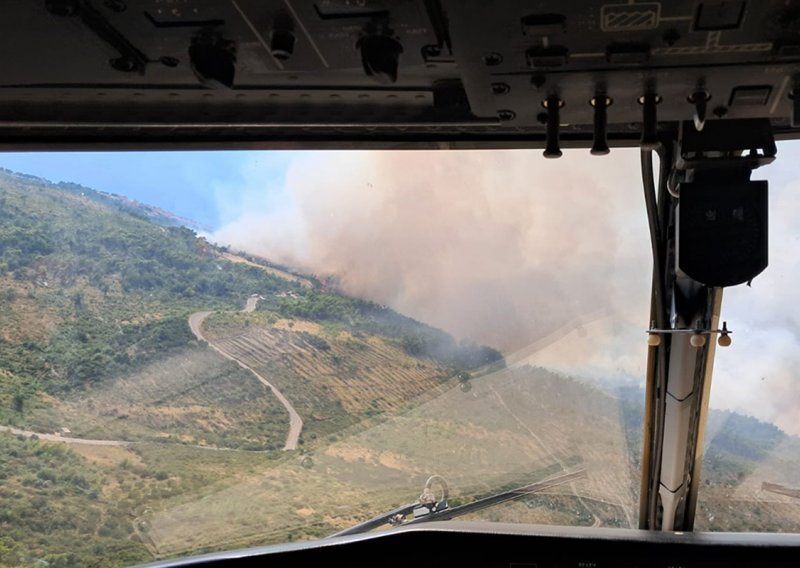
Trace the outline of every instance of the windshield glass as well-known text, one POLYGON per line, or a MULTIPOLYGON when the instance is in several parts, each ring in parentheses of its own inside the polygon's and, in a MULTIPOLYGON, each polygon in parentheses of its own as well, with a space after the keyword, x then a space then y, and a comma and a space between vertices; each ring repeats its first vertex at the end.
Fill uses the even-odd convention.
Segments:
MULTIPOLYGON (((445 502, 450 509, 533 483, 526 495, 458 517, 467 520, 635 528, 637 521, 651 261, 636 150, 615 150, 607 160, 590 160, 583 149, 546 162, 539 151, 253 152, 3 154, 0 161, 0 402, 0 565, 85 565, 100 557, 112 565, 130 565, 154 559, 329 536, 406 504, 415 504, 404 519, 421 518, 445 502)), ((790 369, 798 329, 774 294, 777 287, 792 306, 794 264, 787 264, 726 295, 723 312, 735 332, 733 348, 720 351, 709 426, 697 525, 716 530, 797 530, 784 521, 800 514, 791 490, 800 490, 790 369)), ((774 265, 788 257, 797 236, 788 216, 772 236, 774 265)), ((791 211, 790 182, 771 174, 774 204, 791 211)))

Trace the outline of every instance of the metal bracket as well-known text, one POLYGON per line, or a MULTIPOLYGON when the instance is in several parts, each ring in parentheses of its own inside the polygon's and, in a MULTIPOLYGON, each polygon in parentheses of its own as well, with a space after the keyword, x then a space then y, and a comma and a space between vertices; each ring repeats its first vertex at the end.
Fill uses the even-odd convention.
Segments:
POLYGON ((680 151, 675 164, 676 170, 685 170, 735 168, 746 168, 751 170, 770 163, 775 159, 777 151, 770 121, 766 119, 709 120, 704 123, 704 128, 698 131, 692 121, 681 122, 678 135, 680 143, 680 151))

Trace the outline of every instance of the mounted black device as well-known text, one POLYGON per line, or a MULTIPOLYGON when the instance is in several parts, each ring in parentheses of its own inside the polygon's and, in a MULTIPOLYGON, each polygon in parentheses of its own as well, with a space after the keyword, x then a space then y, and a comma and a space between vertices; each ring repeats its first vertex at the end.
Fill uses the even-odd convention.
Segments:
POLYGON ((678 246, 676 257, 678 269, 696 281, 711 287, 726 287, 741 284, 752 280, 766 268, 768 263, 767 206, 767 195, 768 183, 764 181, 712 181, 707 183, 697 182, 683 183, 680 187, 681 198, 677 211, 677 230, 678 246))
POLYGON ((777 152, 769 122, 764 119, 733 121, 712 120, 705 122, 702 129, 698 129, 696 121, 683 123, 680 130, 679 151, 676 162, 676 174, 685 181, 679 182, 676 189, 679 199, 676 209, 676 232, 677 238, 676 265, 679 272, 706 286, 713 287, 727 287, 749 282, 768 266, 768 181, 750 181, 752 170, 773 161, 777 152))

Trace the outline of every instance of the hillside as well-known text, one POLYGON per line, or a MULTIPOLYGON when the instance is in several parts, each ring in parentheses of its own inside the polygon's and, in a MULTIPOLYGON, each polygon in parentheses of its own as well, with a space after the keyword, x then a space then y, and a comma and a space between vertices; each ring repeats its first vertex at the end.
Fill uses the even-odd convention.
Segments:
MULTIPOLYGON (((416 498, 430 474, 447 478, 453 505, 563 472, 585 470, 584 479, 482 512, 478 519, 632 528, 636 523, 643 394, 636 388, 611 391, 540 367, 506 366, 501 353, 492 348, 454 340, 450 335, 374 303, 333 293, 314 279, 273 264, 211 245, 168 213, 109 194, 0 171, 0 489, 0 566, 116 566, 182 554, 324 536, 416 498), (297 449, 283 452, 289 433, 289 411, 279 392, 303 421, 297 449), (202 335, 194 335, 189 319, 200 323, 202 335)), ((732 413, 711 412, 698 527, 716 530, 800 530, 800 507, 791 490, 800 488, 800 441, 767 424, 732 413)))
POLYGON ((312 290, 297 279, 291 280, 253 265, 230 261, 227 251, 216 248, 187 228, 162 226, 102 195, 82 187, 80 191, 25 176, 0 172, 0 289, 6 308, 0 314, 0 359, 4 374, 0 420, 23 425, 28 407, 44 403, 36 394, 65 395, 121 377, 170 354, 197 347, 185 321, 190 312, 206 309, 237 312, 252 293, 262 294, 261 308, 293 316, 302 314, 332 321, 346 318, 379 334, 431 344, 413 355, 436 358, 456 368, 466 368, 482 363, 481 355, 499 359, 499 354, 473 346, 460 346, 442 332, 361 301, 312 290))
MULTIPOLYGON (((233 483, 257 464, 283 463, 288 458, 280 452, 289 427, 286 411, 276 397, 246 369, 223 357, 195 338, 188 326, 189 315, 203 311, 214 312, 208 324, 214 338, 232 324, 251 324, 247 318, 276 322, 275 333, 286 328, 287 356, 295 358, 279 370, 266 370, 297 402, 307 419, 300 444, 388 414, 414 398, 432 395, 456 381, 456 374, 487 363, 503 364, 498 351, 456 342, 447 334, 376 305, 316 288, 312 280, 211 245, 165 212, 120 197, 69 184, 53 184, 34 177, 4 171, 0 173, 0 413, 1 460, 0 528, 14 526, 14 531, 0 530, 0 566, 52 561, 89 531, 100 541, 126 542, 125 557, 109 548, 108 563, 115 566, 125 558, 150 559, 145 536, 133 519, 169 499, 194 499, 201 492, 233 483), (342 386, 355 365, 372 389, 393 391, 385 403, 353 405, 353 394, 342 386), (32 509, 29 497, 40 496, 54 519, 62 519, 78 507, 92 512, 83 523, 40 524, 41 504, 32 509), (258 313, 240 314, 246 299, 259 296, 258 313), (36 433, 69 443, 56 449, 36 440, 36 433), (302 356, 328 358, 319 368, 301 362, 302 356), (43 455, 51 474, 30 466, 43 455), (308 392, 291 380, 296 376, 308 381, 308 392), (29 439, 8 433, 10 427, 28 433, 29 439), (43 542, 37 535, 45 530, 53 535, 43 542), (321 388, 329 379, 340 388, 321 388), (108 440, 110 445, 96 446, 93 440, 108 440)), ((72 554, 67 565, 81 565, 80 554, 72 554)))
POLYGON ((157 224, 167 227, 179 227, 184 226, 196 231, 210 232, 211 228, 184 217, 179 216, 155 206, 144 203, 119 195, 107 192, 95 190, 75 183, 61 182, 54 184, 45 179, 32 175, 16 172, 0 167, 0 173, 8 175, 19 180, 38 185, 53 185, 62 190, 110 207, 110 208, 147 219, 157 224))

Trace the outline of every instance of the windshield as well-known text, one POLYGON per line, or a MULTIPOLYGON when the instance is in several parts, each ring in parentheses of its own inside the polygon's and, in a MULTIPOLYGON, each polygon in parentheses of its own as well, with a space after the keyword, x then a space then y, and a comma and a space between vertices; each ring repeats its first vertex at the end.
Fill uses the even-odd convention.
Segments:
MULTIPOLYGON (((326 537, 410 503, 406 521, 433 514, 424 497, 453 509, 522 486, 534 486, 519 498, 464 513, 462 520, 637 528, 651 265, 637 150, 616 150, 605 161, 590 160, 583 149, 546 162, 538 151, 255 152, 7 154, 0 156, 0 526, 0 566, 84 566, 100 558, 114 566, 203 552, 326 537)), ((735 333, 733 347, 718 350, 697 519, 698 528, 714 530, 800 530, 796 389, 790 375, 798 356, 793 277, 798 271, 790 164, 772 167, 772 267, 751 285, 727 291, 722 313, 735 333)))

